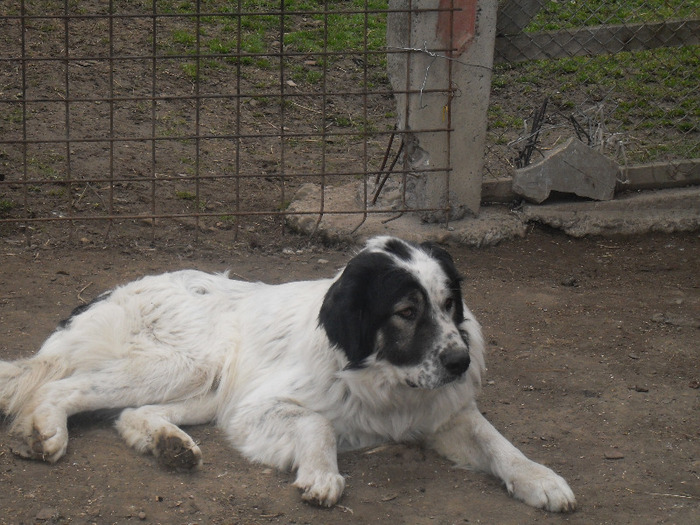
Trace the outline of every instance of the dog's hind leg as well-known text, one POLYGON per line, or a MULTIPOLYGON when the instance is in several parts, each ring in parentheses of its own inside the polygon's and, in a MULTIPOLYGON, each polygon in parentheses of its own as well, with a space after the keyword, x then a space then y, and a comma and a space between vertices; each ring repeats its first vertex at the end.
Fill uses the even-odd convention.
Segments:
POLYGON ((152 453, 161 465, 176 470, 192 470, 198 468, 202 462, 200 449, 188 434, 178 427, 178 425, 192 425, 210 423, 216 416, 217 399, 214 393, 205 395, 179 402, 159 405, 148 405, 136 408, 124 409, 116 423, 116 427, 120 434, 130 446, 142 453, 152 453))
POLYGON ((101 371, 71 376, 47 383, 37 389, 30 401, 19 410, 12 425, 12 432, 24 439, 24 448, 17 451, 20 455, 33 459, 39 459, 53 463, 65 454, 68 441, 67 418, 76 413, 102 409, 117 408, 139 403, 139 389, 114 384, 114 373, 101 371))
POLYGON ((43 384, 33 395, 30 401, 18 411, 11 430, 23 438, 26 446, 17 453, 33 459, 40 459, 53 463, 65 454, 68 440, 67 417, 82 412, 169 402, 176 399, 185 399, 202 395, 210 390, 214 375, 201 370, 197 373, 186 361, 178 362, 172 357, 168 363, 169 369, 156 361, 117 361, 110 367, 83 373, 79 373, 43 384))

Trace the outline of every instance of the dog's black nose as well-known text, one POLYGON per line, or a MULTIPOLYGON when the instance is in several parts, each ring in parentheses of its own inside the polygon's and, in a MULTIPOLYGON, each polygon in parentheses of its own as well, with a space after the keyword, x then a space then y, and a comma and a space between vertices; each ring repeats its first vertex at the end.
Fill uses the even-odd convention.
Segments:
POLYGON ((440 354, 440 360, 442 364, 449 373, 458 376, 464 373, 468 368, 470 364, 470 360, 469 353, 462 350, 446 350, 440 354))

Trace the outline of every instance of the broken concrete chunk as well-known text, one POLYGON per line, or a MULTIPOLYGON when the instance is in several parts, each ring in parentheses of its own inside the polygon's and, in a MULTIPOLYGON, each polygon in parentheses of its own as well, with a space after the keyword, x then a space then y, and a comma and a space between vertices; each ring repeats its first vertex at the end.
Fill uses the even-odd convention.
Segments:
POLYGON ((528 200, 540 204, 554 191, 571 194, 596 200, 609 200, 613 198, 618 170, 617 163, 589 147, 576 138, 571 138, 565 143, 549 152, 545 158, 539 162, 517 170, 513 178, 513 191, 528 200))

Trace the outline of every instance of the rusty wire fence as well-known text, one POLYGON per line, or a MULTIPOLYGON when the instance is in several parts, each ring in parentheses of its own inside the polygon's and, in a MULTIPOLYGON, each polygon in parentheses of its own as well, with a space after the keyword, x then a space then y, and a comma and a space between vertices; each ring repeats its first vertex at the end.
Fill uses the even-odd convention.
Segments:
MULTIPOLYGON (((9 0, 0 7, 0 225, 6 234, 24 231, 29 239, 56 227, 87 241, 132 231, 134 235, 175 242, 204 231, 226 231, 233 240, 242 232, 283 231, 285 218, 292 214, 320 217, 325 213, 323 199, 314 208, 290 210, 289 206, 297 189, 310 182, 322 187, 356 181, 366 202, 386 165, 400 178, 403 166, 395 160, 401 140, 396 140, 394 93, 387 78, 385 34, 387 3, 383 0, 345 0, 320 2, 301 0, 113 0, 98 2, 64 0, 9 0)), ((373 211, 361 206, 358 221, 373 211)), ((445 126, 438 130, 414 130, 450 133, 445 126)))
POLYGON ((499 4, 498 35, 496 42, 489 123, 489 143, 485 173, 487 177, 504 177, 528 160, 536 161, 548 149, 574 135, 624 165, 657 162, 672 165, 700 157, 700 3, 696 0, 652 0, 565 2, 545 0, 502 0, 499 4))

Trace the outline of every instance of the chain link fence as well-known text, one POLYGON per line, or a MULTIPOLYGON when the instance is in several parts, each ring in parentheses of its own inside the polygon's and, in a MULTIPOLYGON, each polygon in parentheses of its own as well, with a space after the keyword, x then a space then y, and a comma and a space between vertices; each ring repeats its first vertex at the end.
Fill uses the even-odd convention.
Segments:
POLYGON ((499 3, 499 19, 489 120, 489 145, 487 149, 486 177, 504 177, 521 164, 527 146, 536 137, 538 143, 531 160, 536 161, 547 150, 573 136, 577 136, 623 165, 657 162, 676 162, 700 157, 700 3, 696 0, 631 0, 623 2, 591 1, 506 0, 499 3))

